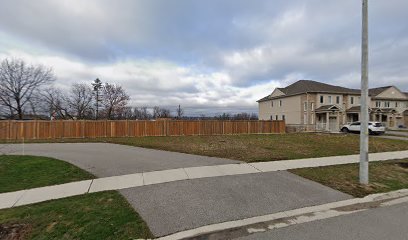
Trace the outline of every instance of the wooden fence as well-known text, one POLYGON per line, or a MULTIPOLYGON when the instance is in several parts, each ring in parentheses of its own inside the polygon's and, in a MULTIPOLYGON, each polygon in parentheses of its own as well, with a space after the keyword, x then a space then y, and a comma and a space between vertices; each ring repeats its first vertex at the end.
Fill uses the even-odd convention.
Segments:
POLYGON ((12 140, 25 139, 50 139, 73 138, 93 138, 118 137, 166 136, 203 135, 253 134, 260 134, 281 133, 285 132, 285 121, 233 121, 211 120, 195 121, 173 120, 144 121, 134 120, 100 120, 96 121, 84 120, 31 121, 3 121, 0 121, 0 139, 8 139, 12 140))

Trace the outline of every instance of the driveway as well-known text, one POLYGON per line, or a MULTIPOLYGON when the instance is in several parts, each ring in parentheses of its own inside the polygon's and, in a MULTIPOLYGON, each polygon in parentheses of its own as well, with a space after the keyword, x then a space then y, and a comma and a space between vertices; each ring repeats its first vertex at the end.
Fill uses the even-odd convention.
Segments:
POLYGON ((350 196, 319 184, 305 179, 285 171, 280 172, 260 173, 243 175, 218 177, 174 182, 163 184, 127 189, 120 191, 148 224, 154 236, 162 236, 181 231, 211 224, 279 212, 308 206, 312 206, 352 198, 350 196))
MULTIPOLYGON (((210 224, 217 223, 273 213, 352 198, 350 196, 285 171, 275 172, 250 174, 208 178, 172 182, 126 189, 120 191, 146 222, 155 236, 163 236, 180 231, 210 224)), ((238 161, 147 149, 135 147, 102 143, 56 143, 50 144, 0 145, 0 149, 3 153, 35 155, 46 156, 64 160, 91 172, 99 177, 104 177, 127 174, 186 167, 239 163, 238 161)))
POLYGON ((240 161, 179 153, 149 149, 122 145, 103 143, 42 143, 40 144, 16 144, 0 145, 0 149, 1 153, 10 154, 19 154, 43 156, 51 157, 66 161, 90 172, 99 177, 105 177, 128 174, 187 167, 240 163, 240 161))

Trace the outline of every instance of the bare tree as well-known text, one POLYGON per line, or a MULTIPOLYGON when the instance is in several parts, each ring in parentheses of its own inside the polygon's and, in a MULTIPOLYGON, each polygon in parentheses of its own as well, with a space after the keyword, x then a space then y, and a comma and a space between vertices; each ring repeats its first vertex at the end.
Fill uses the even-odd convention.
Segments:
POLYGON ((106 115, 107 118, 110 119, 115 116, 118 112, 122 111, 127 105, 130 98, 128 94, 126 92, 121 86, 113 84, 106 83, 103 87, 103 100, 102 100, 104 107, 104 111, 106 115))
POLYGON ((70 115, 74 116, 78 119, 81 119, 90 118, 92 115, 93 110, 92 105, 93 95, 92 88, 86 84, 73 84, 71 88, 71 90, 68 96, 64 97, 68 107, 68 112, 70 112, 70 115))
POLYGON ((135 116, 134 115, 133 111, 131 107, 126 106, 122 108, 117 111, 116 110, 115 117, 117 119, 131 119, 135 116))
POLYGON ((252 113, 250 117, 251 120, 258 120, 259 119, 257 114, 256 113, 252 113))
POLYGON ((151 116, 155 119, 160 118, 160 107, 156 106, 154 106, 153 109, 153 116, 151 116))
POLYGON ((152 117, 152 116, 149 112, 147 107, 146 106, 142 106, 144 107, 141 107, 139 111, 140 111, 140 119, 145 120, 151 119, 152 117))
POLYGON ((67 119, 73 119, 72 112, 73 112, 68 104, 69 101, 67 101, 68 97, 63 94, 59 89, 53 88, 49 88, 44 91, 45 93, 42 98, 43 102, 43 110, 44 112, 48 112, 49 114, 52 118, 67 119))
POLYGON ((29 65, 21 59, 4 59, 0 64, 0 104, 6 107, 9 111, 10 118, 17 114, 18 119, 22 119, 27 107, 33 99, 35 97, 40 95, 41 87, 54 81, 55 77, 51 69, 40 65, 29 65))
POLYGON ((158 118, 170 118, 172 117, 171 114, 170 110, 165 108, 161 108, 157 106, 153 107, 153 118, 157 119, 158 118))
POLYGON ((223 114, 214 117, 215 119, 222 120, 231 120, 232 117, 231 114, 227 113, 221 113, 223 114))
POLYGON ((249 113, 243 112, 241 113, 235 114, 232 118, 235 120, 250 120, 251 116, 249 113))

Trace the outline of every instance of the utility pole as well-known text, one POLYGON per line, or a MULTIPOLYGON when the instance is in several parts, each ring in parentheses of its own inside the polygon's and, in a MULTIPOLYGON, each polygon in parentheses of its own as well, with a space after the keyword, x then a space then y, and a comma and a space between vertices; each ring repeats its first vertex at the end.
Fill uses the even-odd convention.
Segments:
POLYGON ((96 102, 96 109, 95 120, 97 120, 99 115, 99 110, 100 94, 100 89, 102 88, 102 84, 101 79, 100 81, 98 77, 92 84, 94 92, 95 92, 96 102))
POLYGON ((184 112, 180 105, 178 105, 177 112, 177 116, 178 120, 180 120, 184 113, 184 112))
POLYGON ((360 167, 359 172, 360 184, 365 184, 365 185, 369 183, 369 167, 368 146, 369 136, 368 123, 369 119, 368 104, 368 0, 362 0, 362 52, 361 75, 361 117, 360 121, 361 125, 360 132, 360 167))

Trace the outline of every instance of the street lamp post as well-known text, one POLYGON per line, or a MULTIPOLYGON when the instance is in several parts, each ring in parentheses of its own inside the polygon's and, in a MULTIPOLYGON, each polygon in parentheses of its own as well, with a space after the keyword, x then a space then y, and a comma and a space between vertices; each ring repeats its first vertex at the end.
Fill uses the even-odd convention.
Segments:
POLYGON ((360 142, 360 163, 359 176, 361 184, 368 184, 369 180, 369 170, 368 143, 369 139, 368 137, 369 133, 368 126, 369 117, 368 106, 368 0, 362 0, 362 17, 363 15, 362 24, 362 52, 361 75, 361 116, 360 123, 361 121, 360 142))

